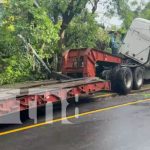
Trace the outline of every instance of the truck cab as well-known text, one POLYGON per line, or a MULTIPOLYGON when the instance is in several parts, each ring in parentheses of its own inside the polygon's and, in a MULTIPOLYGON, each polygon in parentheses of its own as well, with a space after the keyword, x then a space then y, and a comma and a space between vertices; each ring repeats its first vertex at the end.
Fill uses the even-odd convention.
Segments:
POLYGON ((145 71, 144 72, 144 79, 150 79, 150 20, 148 20, 140 18, 135 18, 137 19, 134 19, 129 29, 121 47, 119 51, 119 53, 125 57, 125 58, 129 60, 135 64, 137 64, 144 67, 145 71))

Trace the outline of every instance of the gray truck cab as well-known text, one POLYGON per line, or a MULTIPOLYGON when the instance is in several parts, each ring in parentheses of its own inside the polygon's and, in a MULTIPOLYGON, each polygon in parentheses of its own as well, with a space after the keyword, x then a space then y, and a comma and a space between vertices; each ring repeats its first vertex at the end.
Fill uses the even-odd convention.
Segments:
POLYGON ((150 20, 148 20, 140 18, 135 18, 137 19, 134 19, 129 29, 121 47, 119 51, 119 53, 128 58, 132 60, 133 60, 139 64, 140 64, 144 67, 145 67, 144 75, 144 79, 150 79, 150 20))

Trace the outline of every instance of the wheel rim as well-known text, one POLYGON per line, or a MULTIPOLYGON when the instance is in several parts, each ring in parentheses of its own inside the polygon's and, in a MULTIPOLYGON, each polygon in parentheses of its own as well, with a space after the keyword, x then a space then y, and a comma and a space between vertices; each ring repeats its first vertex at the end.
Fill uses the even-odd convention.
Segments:
POLYGON ((131 88, 132 84, 132 78, 131 74, 130 74, 127 72, 126 71, 125 78, 125 83, 127 88, 131 88))

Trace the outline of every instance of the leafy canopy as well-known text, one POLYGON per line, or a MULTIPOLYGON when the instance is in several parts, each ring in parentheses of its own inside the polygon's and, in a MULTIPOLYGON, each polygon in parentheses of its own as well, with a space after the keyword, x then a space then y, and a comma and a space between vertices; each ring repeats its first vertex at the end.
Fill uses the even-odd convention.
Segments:
POLYGON ((22 1, 18 0, 9 0, 3 5, 3 9, 2 24, 0 27, 0 51, 0 55, 2 62, 1 62, 3 67, 4 66, 1 74, 0 75, 0 82, 3 83, 13 82, 22 78, 29 76, 33 70, 32 66, 36 63, 35 62, 34 57, 29 56, 26 52, 26 48, 20 39, 19 40, 18 34, 22 34, 27 40, 29 42, 30 42, 37 51, 41 58, 51 58, 55 52, 55 51, 58 47, 57 48, 57 43, 59 39, 58 31, 59 31, 60 26, 59 24, 55 24, 54 26, 53 22, 49 19, 46 8, 42 7, 36 8, 34 5, 34 1, 32 0, 26 0, 22 1))

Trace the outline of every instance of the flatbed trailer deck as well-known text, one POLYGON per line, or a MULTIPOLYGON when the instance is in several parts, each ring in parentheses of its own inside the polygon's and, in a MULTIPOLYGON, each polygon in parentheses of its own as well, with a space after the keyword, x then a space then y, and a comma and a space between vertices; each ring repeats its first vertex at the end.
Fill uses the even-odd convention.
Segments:
POLYGON ((92 94, 96 92, 104 90, 107 91, 111 90, 111 85, 109 81, 99 80, 101 79, 95 78, 81 78, 83 79, 78 79, 67 81, 55 82, 45 86, 30 88, 17 89, 7 88, 9 89, 0 88, 0 116, 9 115, 9 114, 23 111, 29 109, 29 103, 34 101, 35 103, 36 101, 36 105, 30 106, 30 108, 39 107, 43 106, 49 103, 60 102, 58 101, 64 100, 75 97, 76 95, 80 96, 84 94, 92 94))

